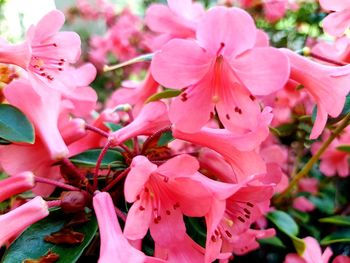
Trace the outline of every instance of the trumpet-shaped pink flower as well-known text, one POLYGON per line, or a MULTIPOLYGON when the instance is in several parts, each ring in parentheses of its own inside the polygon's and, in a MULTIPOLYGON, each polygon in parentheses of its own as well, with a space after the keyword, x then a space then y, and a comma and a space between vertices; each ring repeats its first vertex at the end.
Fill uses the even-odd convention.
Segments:
POLYGON ((312 237, 307 237, 303 239, 306 244, 306 249, 301 257, 296 254, 288 254, 285 259, 284 263, 328 263, 330 258, 331 257, 333 253, 331 249, 332 248, 327 247, 325 251, 322 254, 321 248, 317 240, 312 237))
POLYGON ((202 184, 196 173, 199 168, 199 164, 195 158, 188 155, 180 155, 169 160, 158 167, 143 156, 137 156, 132 160, 131 169, 126 179, 124 189, 125 199, 133 204, 129 211, 124 231, 125 236, 129 239, 134 240, 142 238, 146 235, 148 228, 156 244, 164 248, 169 248, 176 245, 184 239, 186 231, 185 225, 183 219, 183 215, 194 217, 204 216, 209 210, 212 200, 212 195, 202 184))
POLYGON ((288 6, 288 0, 264 0, 264 5, 263 3, 264 9, 265 19, 270 22, 275 22, 277 21, 284 16, 287 10, 288 6))
POLYGON ((325 31, 331 35, 339 37, 343 35, 347 28, 349 28, 350 24, 350 1, 348 0, 320 0, 321 7, 327 10, 331 11, 335 11, 327 16, 323 21, 323 27, 325 31))
POLYGON ((49 214, 48 208, 46 202, 40 197, 36 197, 30 201, 3 215, 0 215, 0 247, 10 238, 14 235, 22 231, 32 224, 40 220, 45 217, 49 214))
POLYGON ((144 253, 138 250, 132 246, 130 244, 123 234, 118 221, 115 211, 114 205, 111 197, 109 193, 103 192, 99 192, 94 196, 93 201, 93 205, 98 222, 100 232, 101 244, 99 263, 121 262, 122 263, 144 263, 142 262, 153 263, 164 262, 163 260, 146 256, 144 253))
POLYGON ((58 129, 58 120, 61 107, 61 97, 59 93, 53 90, 42 90, 39 96, 35 91, 32 85, 25 79, 21 79, 11 82, 4 90, 4 94, 9 103, 20 109, 30 120, 34 125, 36 131, 46 146, 50 154, 51 160, 60 160, 68 155, 68 149, 58 129))
MULTIPOLYGON (((333 140, 332 142, 320 158, 321 159, 320 166, 320 171, 327 176, 334 176, 337 174, 342 177, 346 177, 349 176, 350 168, 348 160, 349 160, 349 154, 345 152, 338 150, 337 147, 343 145, 349 144, 350 140, 350 128, 347 128, 344 132, 340 137, 333 140)), ((315 154, 321 146, 321 142, 317 142, 312 145, 312 153, 315 154)), ((325 140, 329 137, 329 133, 327 133, 323 136, 323 140, 325 140)))
POLYGON ((310 135, 311 140, 317 138, 322 132, 326 124, 328 116, 337 117, 341 112, 344 106, 346 96, 350 90, 350 67, 346 66, 342 67, 336 67, 319 64, 301 56, 287 49, 283 49, 283 52, 288 55, 291 65, 291 79, 303 85, 308 93, 317 104, 317 117, 310 135))
POLYGON ((205 12, 203 6, 199 3, 194 3, 190 0, 168 0, 168 6, 160 4, 153 4, 147 9, 145 21, 147 25, 153 32, 158 33, 158 35, 150 37, 147 44, 151 47, 152 50, 158 50, 171 39, 179 38, 183 39, 190 38, 195 38, 195 31, 199 19, 205 12))
POLYGON ((130 82, 126 83, 126 82, 122 83, 122 87, 114 92, 111 96, 107 102, 107 108, 113 108, 118 105, 127 103, 133 106, 133 112, 136 116, 140 112, 145 102, 149 97, 157 92, 159 85, 154 79, 149 71, 144 80, 140 83, 133 83, 130 86, 130 82))
POLYGON ((169 126, 170 124, 167 113, 167 107, 161 100, 156 102, 148 103, 142 109, 137 117, 131 123, 124 127, 110 134, 109 139, 113 144, 118 144, 123 142, 135 136, 142 135, 150 135, 165 127, 169 126))
POLYGON ((258 102, 253 95, 266 95, 283 88, 289 76, 289 65, 287 57, 278 50, 270 47, 256 47, 257 31, 253 20, 247 12, 237 8, 216 7, 209 10, 201 19, 196 30, 196 41, 190 40, 175 39, 168 42, 160 51, 156 53, 152 61, 151 70, 156 81, 169 88, 185 89, 172 103, 169 112, 170 119, 177 128, 185 132, 192 133, 197 131, 206 124, 213 115, 215 107, 224 126, 231 131, 244 133, 253 130, 259 125, 258 120, 261 113, 258 102))
POLYGON ((236 181, 240 181, 249 176, 255 174, 261 174, 266 172, 266 167, 264 162, 258 153, 254 151, 267 136, 269 132, 267 126, 270 123, 272 116, 268 110, 262 114, 262 117, 259 122, 259 126, 256 130, 245 135, 241 135, 225 129, 202 128, 199 132, 193 133, 186 133, 176 128, 178 127, 173 128, 173 134, 175 138, 191 142, 191 143, 196 144, 210 148, 219 153, 229 162, 236 175, 236 181))
POLYGON ((64 23, 64 14, 58 10, 54 10, 49 13, 40 20, 36 26, 31 26, 28 31, 26 41, 22 44, 15 45, 3 44, 0 45, 0 62, 18 65, 26 70, 30 76, 30 80, 35 83, 34 87, 36 91, 40 93, 41 88, 43 84, 58 90, 66 90, 67 88, 59 81, 60 77, 66 69, 69 63, 73 63, 77 61, 80 55, 80 38, 75 32, 58 32, 64 23))
POLYGON ((33 173, 29 172, 23 172, 21 173, 20 173, 0 181, 0 203, 10 197, 23 192, 29 190, 34 187, 34 177, 33 173))

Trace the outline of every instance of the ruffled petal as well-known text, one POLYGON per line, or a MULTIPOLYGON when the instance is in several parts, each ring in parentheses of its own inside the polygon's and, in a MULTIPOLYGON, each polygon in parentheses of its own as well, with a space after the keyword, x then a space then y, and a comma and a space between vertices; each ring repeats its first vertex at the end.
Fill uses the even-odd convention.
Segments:
POLYGON ((207 50, 212 55, 217 55, 218 51, 222 49, 221 54, 227 57, 233 57, 255 46, 257 30, 251 16, 244 10, 237 8, 214 7, 209 10, 202 18, 199 23, 196 34, 199 44, 207 50))
POLYGON ((350 25, 350 8, 345 10, 338 12, 333 13, 328 15, 323 21, 323 27, 326 32, 331 35, 338 37, 342 36, 346 30, 350 25))
POLYGON ((178 177, 187 177, 195 174, 199 168, 199 164, 196 158, 186 154, 181 154, 183 155, 180 155, 170 159, 166 162, 160 166, 158 168, 156 172, 156 173, 169 177, 170 179, 174 179, 178 177), (181 169, 178 168, 181 167, 181 169))

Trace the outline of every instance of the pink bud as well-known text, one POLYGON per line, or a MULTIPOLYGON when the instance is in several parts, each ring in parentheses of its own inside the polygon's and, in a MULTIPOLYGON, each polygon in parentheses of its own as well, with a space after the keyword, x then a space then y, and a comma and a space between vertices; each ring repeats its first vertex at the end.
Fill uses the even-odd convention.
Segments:
POLYGON ((0 247, 10 238, 14 235, 22 231, 32 224, 47 216, 49 213, 47 205, 45 201, 40 197, 35 197, 35 198, 23 205, 5 214, 0 216, 0 247))
POLYGON ((28 172, 23 172, 16 175, 0 181, 0 202, 4 201, 10 197, 28 190, 34 187, 34 176, 32 172, 26 171, 28 172))

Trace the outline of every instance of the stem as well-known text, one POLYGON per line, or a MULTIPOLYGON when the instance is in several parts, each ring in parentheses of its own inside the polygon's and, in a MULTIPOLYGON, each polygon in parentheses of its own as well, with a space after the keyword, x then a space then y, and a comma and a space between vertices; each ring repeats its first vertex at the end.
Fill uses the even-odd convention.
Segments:
POLYGON ((110 135, 106 132, 94 126, 87 124, 85 124, 85 129, 88 130, 92 131, 104 137, 108 138, 109 136, 110 135))
POLYGON ((125 213, 120 210, 119 208, 115 207, 115 211, 118 217, 124 221, 125 222, 126 221, 126 217, 125 213))
POLYGON ((93 190, 90 185, 87 179, 74 165, 69 159, 65 158, 61 160, 61 163, 72 175, 85 183, 86 183, 87 190, 90 192, 93 192, 93 190))
POLYGON ((93 180, 93 190, 96 191, 98 187, 98 173, 102 162, 104 157, 106 154, 108 150, 111 145, 111 141, 108 141, 105 145, 101 151, 96 163, 95 172, 93 180))
POLYGON ((141 154, 144 154, 152 140, 161 134, 168 131, 171 131, 171 126, 166 126, 168 127, 165 127, 159 130, 147 138, 143 145, 141 152, 141 154))
POLYGON ((281 202, 283 198, 284 197, 291 192, 291 191, 294 187, 300 180, 301 179, 306 176, 313 166, 318 160, 335 138, 349 125, 350 121, 350 113, 348 113, 343 119, 342 123, 337 127, 326 141, 322 144, 320 148, 316 153, 305 165, 295 176, 289 184, 289 186, 280 194, 275 198, 275 204, 277 204, 281 202))
POLYGON ((122 172, 107 185, 102 191, 106 191, 107 192, 111 189, 120 181, 127 175, 130 170, 130 168, 128 168, 122 172))
POLYGON ((35 182, 47 184, 53 185, 61 188, 66 190, 73 191, 80 191, 80 189, 76 187, 60 182, 41 177, 35 176, 35 182))

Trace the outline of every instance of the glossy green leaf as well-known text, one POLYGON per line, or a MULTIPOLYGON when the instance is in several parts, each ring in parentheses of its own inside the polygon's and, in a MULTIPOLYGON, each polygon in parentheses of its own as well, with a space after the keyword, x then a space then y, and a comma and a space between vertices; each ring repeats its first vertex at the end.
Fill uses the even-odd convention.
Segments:
POLYGON ((346 226, 350 226, 350 216, 330 216, 332 217, 328 217, 319 219, 320 222, 324 223, 328 223, 336 225, 346 226))
POLYGON ((271 212, 267 214, 267 218, 273 223, 274 223, 279 230, 284 233, 290 237, 297 252, 300 255, 304 252, 306 247, 305 242, 301 239, 296 236, 299 234, 299 228, 298 226, 291 216, 286 213, 285 212, 276 210, 271 212))
POLYGON ((160 137, 157 144, 159 146, 165 146, 169 143, 175 139, 173 136, 171 131, 166 131, 168 132, 164 132, 160 137))
POLYGON ((122 128, 123 127, 122 125, 109 122, 105 122, 104 124, 113 132, 118 130, 122 128))
POLYGON ((341 145, 336 148, 340 151, 342 151, 348 153, 350 153, 350 145, 341 145))
MULTIPOLYGON (((101 149, 92 149, 72 157, 70 159, 73 163, 79 166, 90 167, 95 167, 96 163, 101 151, 101 149)), ((104 158, 101 164, 101 168, 105 169, 110 167, 113 168, 123 167, 124 165, 124 158, 120 152, 112 149, 109 149, 104 157, 104 158)))
POLYGON ((17 108, 11 105, 5 104, 0 104, 0 138, 3 138, 2 142, 10 141, 11 142, 21 142, 34 144, 34 138, 35 138, 33 125, 29 121, 25 115, 17 108))
POLYGON ((286 234, 290 236, 297 236, 299 233, 299 228, 291 216, 286 213, 285 212, 276 210, 271 212, 267 214, 267 218, 273 223, 276 225, 279 230, 286 234))
POLYGON ((74 229, 74 230, 84 234, 84 239, 82 243, 78 245, 72 245, 68 246, 52 244, 44 241, 44 237, 52 233, 60 230, 66 222, 67 216, 62 213, 62 211, 54 211, 46 218, 32 225, 24 232, 16 240, 5 253, 1 262, 2 263, 19 263, 26 259, 34 259, 39 258, 44 255, 50 250, 58 254, 60 257, 57 263, 73 263, 77 261, 83 252, 85 248, 89 245, 96 233, 98 228, 96 217, 92 217, 90 221, 83 225, 74 229))
POLYGON ((179 95, 183 91, 179 90, 167 89, 163 91, 155 94, 149 97, 146 101, 146 103, 147 103, 160 100, 163 99, 175 97, 179 95))
POLYGON ((269 245, 281 248, 286 248, 282 241, 277 237, 275 235, 275 237, 260 239, 258 239, 258 242, 263 245, 269 245))
POLYGON ((321 240, 320 244, 325 246, 336 243, 342 243, 347 242, 345 243, 350 243, 350 229, 346 229, 344 230, 335 232, 327 236, 321 240))

